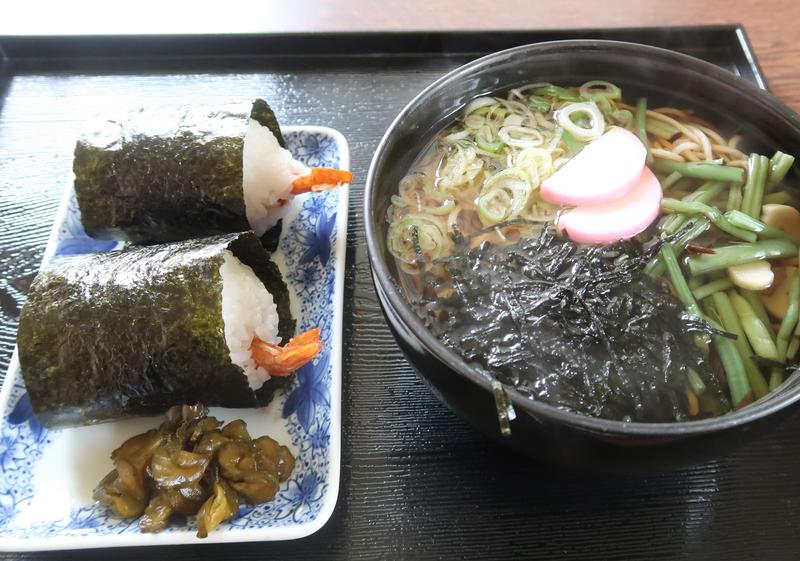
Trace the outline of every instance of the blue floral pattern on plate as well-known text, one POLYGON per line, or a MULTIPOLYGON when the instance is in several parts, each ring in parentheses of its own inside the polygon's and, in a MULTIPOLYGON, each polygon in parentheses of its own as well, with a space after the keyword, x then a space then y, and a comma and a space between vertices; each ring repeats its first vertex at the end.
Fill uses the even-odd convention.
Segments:
MULTIPOLYGON (((341 305, 344 253, 347 213, 347 190, 335 190, 297 197, 289 206, 276 257, 299 304, 298 330, 321 327, 324 344, 321 354, 297 373, 289 389, 276 397, 280 420, 298 456, 295 470, 274 501, 260 506, 242 505, 238 517, 217 529, 206 541, 230 541, 290 539, 310 534, 323 525, 332 510, 338 490, 340 429, 341 305)), ((39 492, 35 476, 36 467, 60 433, 76 429, 46 430, 34 417, 15 356, 9 369, 0 402, 0 549, 59 549, 100 546, 187 543, 196 542, 194 519, 171 525, 161 534, 143 537, 136 522, 117 518, 107 509, 92 502, 91 497, 56 520, 30 521, 24 512, 39 492)), ((347 167, 350 161, 345 139, 336 131, 321 127, 284 127, 284 137, 293 156, 310 167, 347 167)), ((45 259, 78 253, 113 250, 122 244, 91 239, 83 230, 74 194, 68 191, 55 223, 45 259)))

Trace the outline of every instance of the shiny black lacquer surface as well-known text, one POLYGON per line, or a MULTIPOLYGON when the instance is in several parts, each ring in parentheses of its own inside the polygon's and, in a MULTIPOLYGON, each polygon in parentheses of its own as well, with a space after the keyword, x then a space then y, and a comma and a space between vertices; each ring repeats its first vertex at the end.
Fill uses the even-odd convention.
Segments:
MULTIPOLYGON (((75 58, 60 44, 63 59, 55 60, 45 42, 33 47, 0 41, 10 57, 0 83, 0 366, 4 372, 13 348, 19 310, 39 263, 62 189, 69 179, 73 143, 85 120, 96 113, 129 108, 133 105, 215 103, 265 96, 284 124, 320 124, 338 128, 349 140, 356 181, 351 193, 345 304, 342 480, 337 507, 330 521, 316 534, 302 540, 280 543, 209 545, 31 554, 0 553, 0 559, 134 559, 213 560, 307 559, 311 560, 452 559, 666 559, 795 559, 800 548, 799 415, 795 413, 728 456, 669 474, 644 477, 612 477, 553 468, 507 451, 481 435, 446 408, 415 375, 397 347, 380 310, 366 259, 362 191, 367 168, 380 138, 397 113, 420 90, 447 71, 483 53, 537 40, 575 36, 518 32, 511 35, 480 34, 370 37, 367 43, 351 38, 311 38, 304 47, 308 56, 269 56, 270 45, 280 54, 280 41, 258 49, 255 40, 241 58, 206 45, 214 58, 75 58), (324 51, 345 53, 349 56, 312 55, 324 51), (391 52, 391 58, 369 56, 377 52, 391 52), (458 54, 440 53, 449 44, 458 54), (408 54, 420 50, 436 55, 408 54)), ((617 38, 655 43, 703 57, 754 79, 733 29, 698 32, 624 32, 617 38)), ((92 56, 91 45, 84 44, 79 56, 92 56)))

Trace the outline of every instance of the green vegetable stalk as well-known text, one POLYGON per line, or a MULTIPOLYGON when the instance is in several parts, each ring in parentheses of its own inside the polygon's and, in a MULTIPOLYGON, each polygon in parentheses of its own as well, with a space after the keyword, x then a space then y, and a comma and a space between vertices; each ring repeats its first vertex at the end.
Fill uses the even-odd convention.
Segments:
POLYGON ((728 295, 720 291, 713 294, 712 298, 725 330, 736 335, 735 346, 742 360, 749 383, 753 390, 757 399, 762 397, 768 393, 769 389, 760 369, 752 358, 752 350, 746 338, 741 324, 728 295))
POLYGON ((785 361, 789 344, 789 339, 793 331, 795 335, 800 328, 798 321, 800 318, 800 276, 796 272, 791 280, 789 286, 788 305, 786 313, 778 332, 778 348, 784 352, 780 353, 785 361))
MULTIPOLYGON (((696 220, 680 234, 677 239, 669 244, 676 256, 676 257, 682 254, 688 244, 708 230, 710 223, 708 219, 704 217, 696 220)), ((645 274, 654 277, 658 277, 664 273, 664 266, 663 259, 659 256, 652 259, 647 265, 644 270, 645 274)))
POLYGON ((740 185, 736 184, 732 184, 729 191, 729 195, 726 207, 726 211, 732 211, 740 209, 742 204, 742 189, 740 185))
POLYGON ((764 190, 769 169, 769 158, 756 154, 751 154, 749 160, 749 169, 747 181, 744 187, 742 207, 742 212, 755 218, 759 218, 761 214, 761 210, 764 194, 764 190))
POLYGON ((700 318, 705 317, 695 299, 680 269, 674 250, 668 243, 661 247, 660 252, 661 257, 665 265, 671 282, 678 298, 687 308, 689 312, 700 318))
POLYGON ((717 164, 697 162, 678 162, 670 160, 662 159, 656 157, 654 160, 654 166, 656 170, 664 173, 670 173, 676 171, 687 177, 691 177, 711 181, 719 181, 727 183, 741 183, 744 179, 744 170, 741 168, 717 164))
MULTIPOLYGON (((798 324, 798 317, 800 317, 800 276, 795 274, 790 282, 787 311, 782 321, 778 332, 776 348, 777 348, 778 360, 785 363, 787 362, 787 353, 791 337, 795 328, 798 324)), ((774 389, 783 382, 783 369, 779 367, 772 368, 770 380, 770 389, 774 389)))
POLYGON ((777 361, 779 360, 776 346, 772 338, 768 325, 765 325, 756 315, 749 303, 739 294, 732 290, 727 293, 736 312, 741 322, 742 328, 754 350, 757 355, 770 360, 777 361))
POLYGON ((692 291, 694 296, 698 301, 706 298, 714 294, 714 293, 727 290, 733 286, 733 283, 727 278, 721 278, 700 286, 692 291))
POLYGON ((786 352, 786 358, 787 362, 794 360, 800 347, 800 338, 797 334, 793 334, 786 352))
POLYGON ((681 180, 683 176, 677 172, 672 172, 661 182, 662 188, 665 191, 669 189, 674 186, 677 182, 681 180))
POLYGON ((788 204, 792 202, 792 197, 788 192, 784 191, 780 191, 772 193, 765 195, 763 200, 763 204, 788 204))
POLYGON ((760 220, 750 216, 741 211, 731 210, 726 213, 725 216, 729 223, 736 227, 756 233, 760 237, 774 239, 786 239, 791 241, 796 244, 800 244, 800 236, 796 236, 782 230, 767 225, 760 220))
POLYGON ((674 126, 652 118, 647 118, 645 126, 646 128, 646 132, 663 139, 668 140, 675 136, 679 131, 674 126))
POLYGON ((721 230, 733 236, 748 242, 755 242, 757 238, 755 233, 733 226, 717 208, 698 202, 686 202, 673 199, 662 199, 661 203, 662 209, 689 215, 700 214, 705 216, 716 226, 721 230))
MULTIPOLYGON (((719 194, 723 187, 723 184, 718 182, 707 182, 702 185, 693 192, 685 196, 681 202, 689 203, 693 202, 705 204, 709 203, 719 194)), ((665 219, 661 229, 664 233, 670 235, 678 231, 681 226, 685 223, 691 213, 676 212, 665 219)))
POLYGON ((714 344, 723 366, 727 379, 732 401, 735 409, 739 409, 752 402, 752 392, 749 386, 745 368, 741 358, 734 344, 731 340, 721 336, 713 336, 714 344))
POLYGON ((779 151, 770 159, 769 166, 769 172, 765 187, 765 191, 768 193, 778 184, 782 181, 794 163, 795 158, 780 151, 779 151))
MULTIPOLYGON (((640 98, 637 102, 636 106, 635 121, 635 129, 637 135, 647 150, 646 161, 648 165, 652 164, 653 157, 650 153, 646 127, 647 121, 647 98, 640 98)), ((662 184, 663 189, 667 189, 681 177, 678 173, 677 177, 667 178, 662 184)))
POLYGON ((730 267, 764 259, 780 258, 794 256, 797 252, 797 245, 785 240, 766 240, 748 244, 741 244, 715 248, 715 254, 707 254, 692 256, 688 259, 688 266, 692 275, 700 275, 722 270, 730 267))
MULTIPOLYGON (((768 314, 761 300, 755 291, 740 289, 739 292, 744 299, 745 299, 761 322, 766 326, 770 326, 771 324, 768 314)), ((774 342, 775 339, 775 333, 769 328, 769 333, 774 342)))

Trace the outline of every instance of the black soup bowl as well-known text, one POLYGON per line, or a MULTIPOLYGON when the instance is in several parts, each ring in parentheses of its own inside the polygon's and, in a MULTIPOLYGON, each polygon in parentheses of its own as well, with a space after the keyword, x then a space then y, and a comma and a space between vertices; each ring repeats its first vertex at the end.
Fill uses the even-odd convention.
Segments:
MULTIPOLYGON (((590 80, 608 80, 622 87, 623 95, 628 100, 646 96, 650 106, 668 105, 690 108, 728 134, 741 134, 745 150, 771 154, 778 149, 790 154, 800 154, 800 117, 771 95, 720 68, 688 56, 648 46, 610 41, 579 40, 551 42, 524 46, 489 55, 450 72, 420 93, 396 118, 381 141, 369 170, 365 196, 365 217, 368 251, 375 287, 390 328, 406 357, 442 401, 488 436, 524 454, 570 466, 608 471, 643 472, 659 471, 716 458, 756 435, 774 428, 800 398, 800 374, 796 373, 778 389, 755 404, 716 418, 688 422, 660 423, 626 422, 589 417, 531 400, 510 388, 506 391, 516 413, 509 437, 501 434, 490 380, 435 337, 407 303, 397 280, 397 269, 386 243, 387 223, 386 212, 399 183, 411 165, 442 129, 452 122, 467 103, 479 95, 498 93, 531 82, 549 82, 563 86, 580 84, 590 80)), ((797 165, 788 181, 798 184, 797 165)))

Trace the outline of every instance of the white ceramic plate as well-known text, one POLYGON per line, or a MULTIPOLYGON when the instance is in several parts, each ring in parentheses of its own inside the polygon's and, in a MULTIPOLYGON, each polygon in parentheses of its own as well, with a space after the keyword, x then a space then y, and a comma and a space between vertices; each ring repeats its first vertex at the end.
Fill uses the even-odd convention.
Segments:
MULTIPOLYGON (((155 534, 140 533, 137 522, 119 518, 91 499, 93 487, 113 468, 109 454, 129 437, 159 425, 161 417, 140 418, 86 427, 57 430, 45 430, 33 416, 15 352, 0 395, 0 550, 33 550, 299 539, 316 531, 326 523, 336 504, 340 472, 341 420, 341 366, 343 291, 348 202, 347 188, 297 197, 289 203, 278 250, 274 256, 289 286, 299 330, 320 326, 325 345, 318 358, 298 371, 289 387, 278 394, 269 407, 251 410, 211 408, 211 414, 225 421, 242 417, 253 435, 267 434, 288 445, 297 458, 295 470, 272 502, 254 507, 242 504, 238 517, 220 526, 203 541, 196 538, 195 518, 177 519, 165 531, 155 534)), ((288 148, 296 158, 311 167, 349 168, 349 152, 345 138, 333 129, 321 127, 283 127, 288 148)), ((84 234, 72 188, 66 190, 45 252, 44 263, 61 255, 115 249, 118 243, 93 240, 84 234)))

